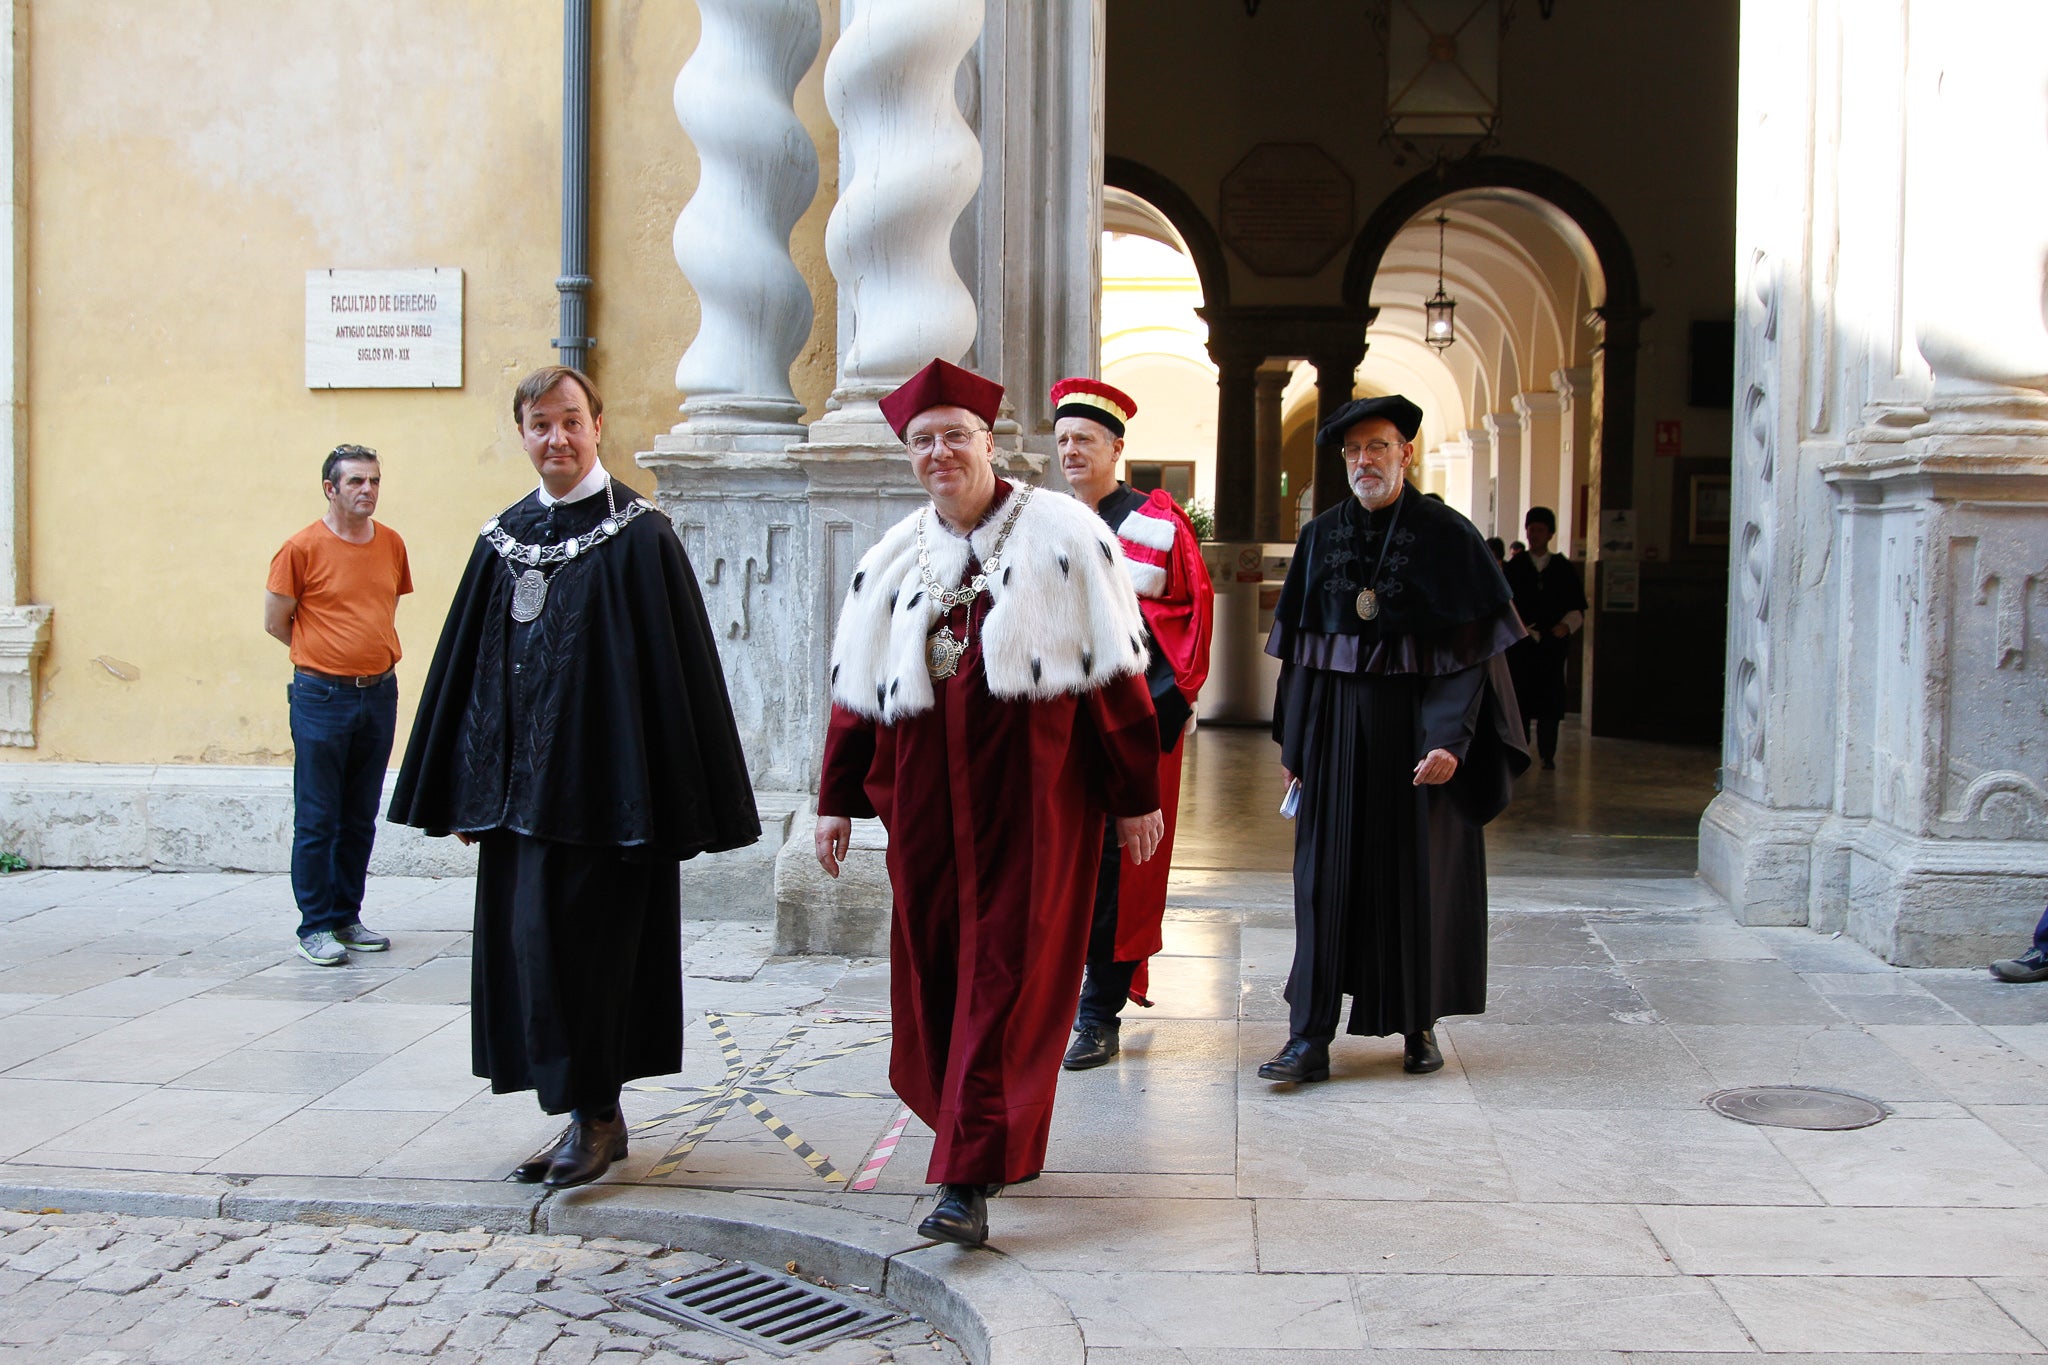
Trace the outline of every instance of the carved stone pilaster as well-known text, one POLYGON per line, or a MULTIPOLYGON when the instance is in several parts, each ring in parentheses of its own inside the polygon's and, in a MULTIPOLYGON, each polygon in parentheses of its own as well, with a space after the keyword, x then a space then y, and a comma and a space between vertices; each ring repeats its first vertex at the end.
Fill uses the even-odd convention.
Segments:
POLYGON ((1513 410, 1485 415, 1484 421, 1489 440, 1494 493, 1493 500, 1493 533, 1509 541, 1519 538, 1523 513, 1526 505, 1521 482, 1521 449, 1523 421, 1513 410))
POLYGON ((27 5, 15 0, 5 10, 8 21, 0 31, 0 82, 4 82, 11 134, 0 146, 0 175, 11 188, 4 207, 7 249, 0 259, 6 277, 0 288, 0 386, 7 398, 7 415, 0 423, 0 746, 34 747, 40 662, 49 642, 52 608, 22 603, 22 588, 28 552, 27 293, 26 281, 28 218, 25 196, 28 183, 25 164, 28 148, 26 46, 27 5))
POLYGON ((39 664, 48 645, 51 608, 37 604, 0 609, 0 746, 34 747, 39 664))
POLYGON ((971 354, 972 368, 1004 384, 1023 450, 1048 455, 1053 451, 1050 385, 1068 375, 1098 375, 1101 362, 1100 297, 1104 0, 987 0, 985 22, 971 71, 976 77, 970 115, 985 158, 976 202, 954 237, 955 252, 975 290, 979 326, 971 354))
POLYGON ((789 235, 817 190, 818 164, 813 141, 791 107, 796 86, 816 55, 822 30, 815 0, 698 0, 702 26, 699 45, 676 79, 675 115, 700 154, 697 189, 677 219, 673 237, 674 256, 700 302, 700 330, 676 369, 676 387, 687 395, 677 434, 802 436, 802 406, 792 392, 788 370, 807 339, 814 315, 809 289, 790 257, 789 235))
POLYGON ((1470 519, 1486 534, 1493 534, 1496 500, 1493 466, 1494 453, 1493 438, 1485 427, 1466 428, 1459 437, 1469 454, 1469 466, 1471 481, 1471 502, 1470 519))
MULTIPOLYGON (((1559 514, 1563 488, 1560 472, 1560 435, 1561 399, 1556 392, 1531 391, 1519 394, 1512 399, 1512 407, 1523 423, 1519 451, 1519 485, 1522 489, 1525 508, 1544 505, 1559 514)), ((1556 547, 1561 553, 1568 549, 1569 542, 1561 540, 1556 547)))
POLYGON ((1590 539, 1579 515, 1579 489, 1588 483, 1592 422, 1592 372, 1589 366, 1555 370, 1550 377, 1559 401, 1559 501, 1557 505, 1559 551, 1582 561, 1586 555, 1580 543, 1590 539))
POLYGON ((1701 871, 1747 921, 1843 930, 1892 961, 1913 966, 1978 964, 2023 945, 2048 889, 2048 744, 2037 721, 2048 705, 2048 665, 2037 642, 2048 590, 2048 331, 2040 307, 2048 256, 2048 94, 2038 78, 2048 11, 1972 0, 1934 7, 1879 0, 1849 12, 1818 0, 1744 4, 1737 239, 1740 253, 1728 681, 1722 789, 1701 824, 1701 871), (1985 192, 1960 203, 1950 189, 1982 179, 1985 192))

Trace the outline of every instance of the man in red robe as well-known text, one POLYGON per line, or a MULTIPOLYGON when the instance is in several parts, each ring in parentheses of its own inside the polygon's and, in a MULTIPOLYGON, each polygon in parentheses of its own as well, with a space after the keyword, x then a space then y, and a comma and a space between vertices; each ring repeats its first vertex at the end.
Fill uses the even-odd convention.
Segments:
POLYGON ((1127 999, 1147 1005, 1146 963, 1160 948, 1184 749, 1180 740, 1207 672, 1213 616, 1213 592, 1192 524, 1166 491, 1138 492, 1116 478, 1127 424, 1138 408, 1129 394, 1100 381, 1076 376, 1053 385, 1056 449, 1071 491, 1117 533, 1145 623, 1149 660, 1145 678, 1158 716, 1161 754, 1158 778, 1165 831, 1156 857, 1134 864, 1112 837, 1104 840, 1084 977, 1072 1040, 1062 1063, 1070 1071, 1107 1064, 1120 1050, 1120 1012, 1127 999))
POLYGON ((887 861, 894 897, 891 939, 892 1087, 937 1137, 927 1177, 940 1186, 937 1204, 918 1230, 930 1238, 975 1246, 987 1240, 986 1192, 1035 1177, 1042 1168, 1061 1053, 1082 971, 1105 814, 1138 864, 1151 857, 1164 830, 1157 788, 1158 726, 1145 684, 1144 626, 1116 538, 1079 503, 996 477, 991 429, 1003 390, 990 381, 937 359, 881 403, 931 503, 887 531, 859 562, 842 609, 831 661, 832 708, 820 784, 816 850, 822 868, 836 878, 855 817, 880 816, 889 834, 887 861))

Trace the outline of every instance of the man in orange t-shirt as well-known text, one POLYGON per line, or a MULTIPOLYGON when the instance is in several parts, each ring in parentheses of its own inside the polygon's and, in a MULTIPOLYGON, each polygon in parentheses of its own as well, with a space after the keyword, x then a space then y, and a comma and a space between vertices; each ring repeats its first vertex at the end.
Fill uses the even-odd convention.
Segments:
POLYGON ((405 547, 397 533, 373 521, 382 479, 377 452, 358 445, 340 445, 323 462, 322 483, 329 507, 324 516, 287 540, 271 561, 265 601, 264 630, 288 646, 295 673, 288 690, 294 759, 295 816, 291 876, 299 910, 298 953, 316 966, 342 965, 350 951, 381 952, 391 940, 364 927, 360 915, 382 784, 394 738, 397 702, 394 668, 401 654, 394 618, 399 596, 413 591, 405 547))

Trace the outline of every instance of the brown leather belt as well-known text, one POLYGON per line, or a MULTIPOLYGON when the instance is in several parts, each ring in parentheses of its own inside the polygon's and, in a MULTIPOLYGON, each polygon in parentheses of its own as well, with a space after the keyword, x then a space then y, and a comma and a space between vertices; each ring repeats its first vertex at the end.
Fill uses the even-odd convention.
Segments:
POLYGON ((300 675, 338 685, 364 689, 376 686, 394 676, 395 669, 388 669, 378 674, 353 676, 333 675, 301 667, 295 667, 295 672, 300 675))

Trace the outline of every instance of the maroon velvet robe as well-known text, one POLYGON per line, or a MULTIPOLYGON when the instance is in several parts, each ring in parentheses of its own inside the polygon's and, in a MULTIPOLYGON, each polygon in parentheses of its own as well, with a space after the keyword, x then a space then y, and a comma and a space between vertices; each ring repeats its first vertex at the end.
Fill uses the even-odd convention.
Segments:
POLYGON ((1016 1183, 1042 1170, 1059 1067, 1079 992, 1106 814, 1131 818, 1159 809, 1157 721, 1143 675, 1124 676, 1082 695, 1035 701, 998 700, 986 688, 980 645, 987 594, 947 617, 957 638, 974 615, 970 645, 954 678, 935 681, 932 709, 886 726, 833 706, 825 750, 818 809, 821 816, 880 817, 889 833, 887 863, 895 896, 891 938, 892 1087, 937 1138, 927 1178, 936 1183, 1016 1183))

